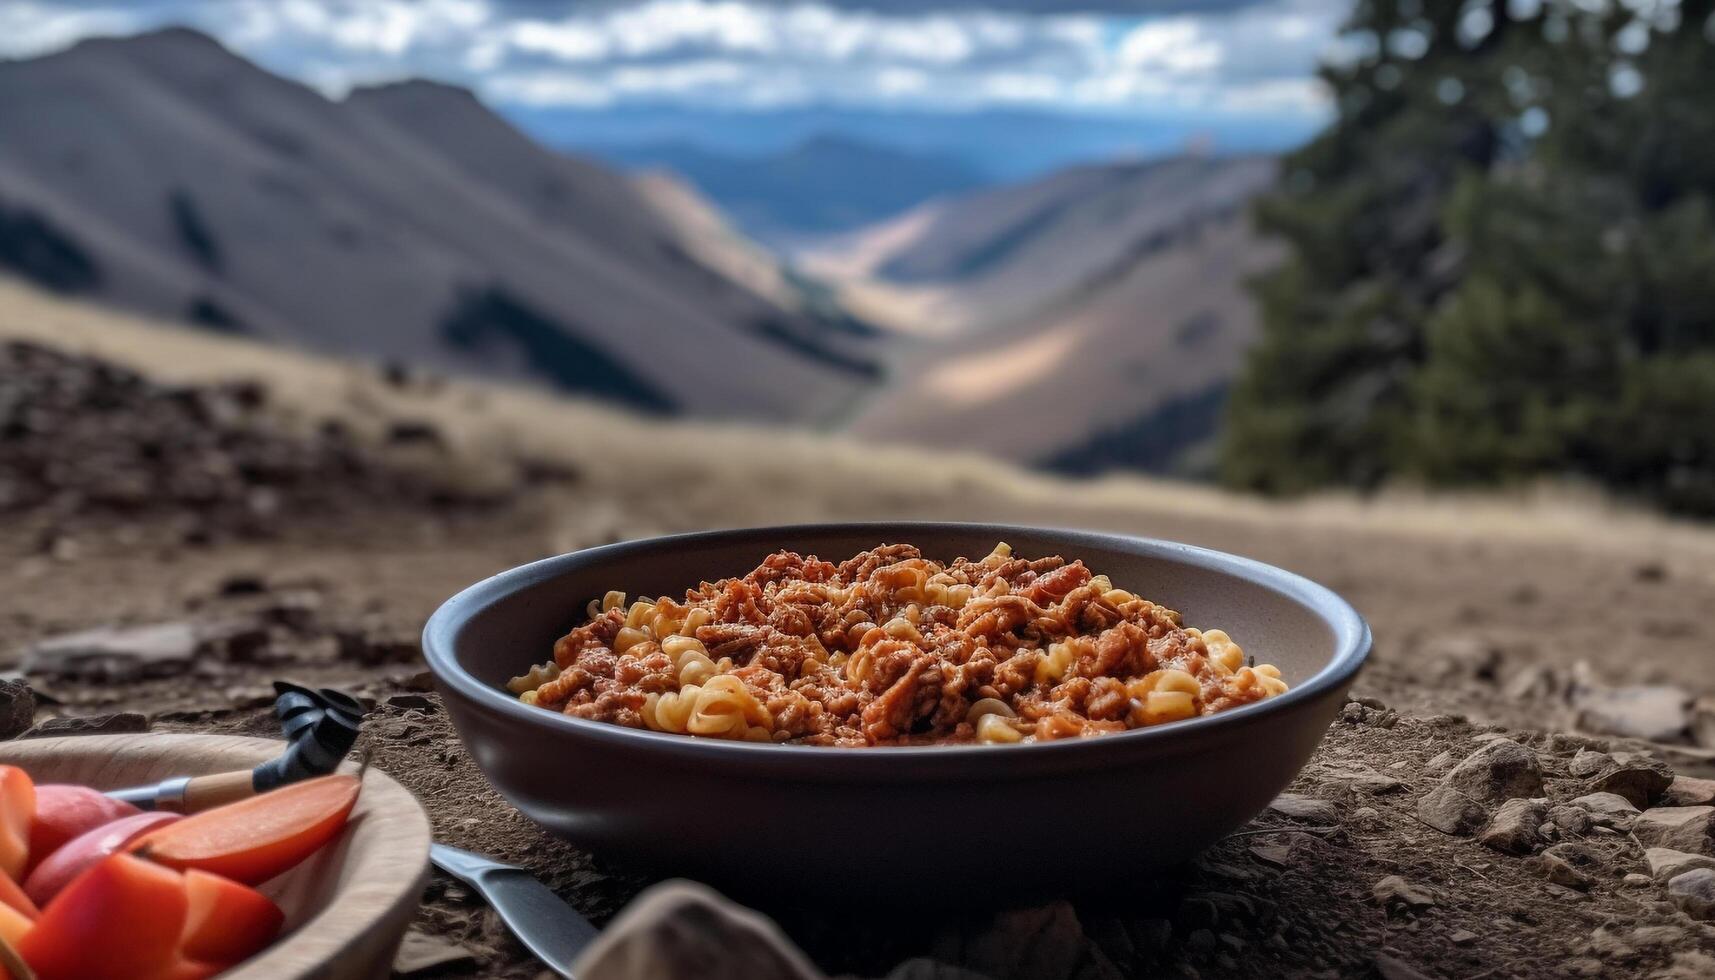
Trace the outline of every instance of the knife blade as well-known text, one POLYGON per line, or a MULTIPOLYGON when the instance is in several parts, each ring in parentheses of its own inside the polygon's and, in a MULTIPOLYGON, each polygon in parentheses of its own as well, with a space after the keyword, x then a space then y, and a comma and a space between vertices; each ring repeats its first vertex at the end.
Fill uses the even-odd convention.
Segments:
POLYGON ((430 860, 445 872, 476 889, 495 909, 508 927, 533 954, 559 976, 574 980, 570 966, 598 935, 598 931, 590 922, 525 869, 500 863, 471 852, 436 843, 430 849, 430 860))

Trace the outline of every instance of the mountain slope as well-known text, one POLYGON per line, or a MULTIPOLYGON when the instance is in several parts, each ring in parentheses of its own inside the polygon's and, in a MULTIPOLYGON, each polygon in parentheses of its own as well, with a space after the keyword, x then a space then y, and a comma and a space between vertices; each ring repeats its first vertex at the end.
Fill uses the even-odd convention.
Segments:
POLYGON ((542 149, 459 90, 430 85, 401 85, 339 103, 250 65, 199 33, 169 30, 122 40, 85 42, 53 56, 0 64, 0 216, 28 217, 93 269, 74 288, 108 302, 335 352, 536 379, 646 408, 781 419, 818 419, 838 409, 874 375, 858 356, 817 357, 822 324, 729 278, 693 257, 674 228, 619 174, 542 149))
POLYGON ((1112 468, 1195 469, 1198 451, 1215 431, 1225 388, 1255 333, 1254 314, 1241 282, 1274 260, 1274 248, 1252 236, 1243 204, 1273 178, 1273 162, 1264 158, 1178 159, 1155 163, 1081 167, 1037 181, 942 202, 848 240, 839 250, 810 257, 813 269, 846 277, 848 288, 880 295, 923 336, 896 384, 872 397, 851 425, 861 435, 988 451, 1009 458, 1083 472, 1112 468))
POLYGON ((828 135, 814 137, 777 154, 756 157, 730 156, 680 142, 610 149, 609 157, 632 165, 669 170, 682 176, 715 202, 748 232, 767 241, 781 242, 853 229, 892 215, 934 197, 968 191, 987 183, 983 176, 964 163, 950 157, 913 153, 828 135))

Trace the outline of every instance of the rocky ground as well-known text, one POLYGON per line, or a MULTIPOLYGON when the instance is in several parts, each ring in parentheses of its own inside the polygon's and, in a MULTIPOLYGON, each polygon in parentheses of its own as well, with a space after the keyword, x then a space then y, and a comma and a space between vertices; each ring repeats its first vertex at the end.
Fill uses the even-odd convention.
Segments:
MULTIPOLYGON (((830 450, 771 439, 740 452, 743 436, 709 436, 721 449, 700 459, 684 434, 642 429, 594 448, 570 427, 560 456, 524 439, 474 469, 458 421, 432 409, 450 395, 403 375, 374 375, 358 401, 307 414, 294 386, 255 376, 213 384, 156 380, 104 359, 0 342, 0 661, 13 669, 0 693, 0 735, 25 737, 79 730, 272 731, 267 683, 279 676, 347 687, 375 704, 365 737, 375 760, 427 804, 440 838, 528 866, 598 922, 608 922, 650 881, 547 838, 486 788, 426 687, 415 634, 438 601, 484 574, 560 549, 683 528, 822 517, 957 516, 1122 528, 1222 546, 1303 571, 1348 594, 1376 627, 1376 657, 1312 763, 1276 807, 1187 867, 1128 898, 902 921, 771 910, 820 971, 864 975, 1035 977, 1365 975, 1412 977, 1706 976, 1715 974, 1715 783, 1705 782, 1715 741, 1715 633, 1704 612, 1715 599, 1709 532, 1598 513, 1564 527, 1475 509, 1444 522, 1261 507, 1032 481, 978 468, 913 482, 899 457, 842 461, 830 450)), ((418 920, 409 973, 533 977, 539 969, 463 886, 436 876, 418 920)))

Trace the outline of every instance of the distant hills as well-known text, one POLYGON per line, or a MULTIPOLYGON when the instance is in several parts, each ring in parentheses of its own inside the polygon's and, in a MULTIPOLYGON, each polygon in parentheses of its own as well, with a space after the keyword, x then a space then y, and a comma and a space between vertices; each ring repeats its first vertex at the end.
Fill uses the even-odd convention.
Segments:
POLYGON ((799 255, 806 268, 840 282, 848 304, 919 338, 902 356, 896 383, 871 397, 850 425, 860 435, 985 452, 1066 471, 1087 473, 1123 468, 1196 474, 1205 471, 1228 384, 1256 333, 1255 312, 1242 280, 1273 263, 1277 250, 1254 236, 1244 209, 1249 199, 1272 182, 1276 164, 1268 157, 1177 157, 1159 161, 1075 167, 1035 180, 936 202, 799 255))
POLYGON ((0 64, 0 265, 55 289, 207 326, 342 354, 531 379, 648 410, 817 422, 841 411, 879 376, 865 328, 728 228, 685 187, 640 186, 610 168, 538 145, 462 90, 421 81, 358 91, 340 103, 250 64, 200 33, 171 29, 126 39, 87 41, 55 55, 0 64))
POLYGON ((752 156, 727 155, 686 143, 657 143, 611 148, 602 152, 605 157, 634 167, 668 170, 683 177, 716 203, 748 233, 770 243, 785 244, 833 232, 848 231, 896 214, 935 197, 970 191, 991 182, 975 168, 951 156, 910 152, 830 135, 818 135, 776 154, 752 156))

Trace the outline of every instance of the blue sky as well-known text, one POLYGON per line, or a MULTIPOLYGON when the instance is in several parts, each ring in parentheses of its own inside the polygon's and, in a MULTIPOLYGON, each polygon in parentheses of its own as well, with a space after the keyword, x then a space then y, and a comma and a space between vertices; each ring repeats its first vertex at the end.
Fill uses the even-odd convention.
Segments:
MULTIPOLYGON (((1161 143, 1197 138, 1246 149, 1287 144, 1314 130, 1326 114, 1325 96, 1312 73, 1348 9, 1349 0, 815 0, 609 0, 577 3, 513 0, 12 0, 0 6, 0 57, 41 54, 88 35, 120 34, 173 22, 200 27, 245 55, 336 96, 353 86, 420 75, 463 84, 555 142, 577 142, 579 127, 625 139, 627 123, 667 118, 764 120, 825 117, 836 130, 847 120, 894 116, 920 120, 900 132, 934 130, 924 117, 944 122, 947 144, 995 129, 970 125, 983 118, 1061 119, 1071 142, 1101 144, 1100 126, 1137 127, 1110 140, 1106 152, 1155 152, 1161 143)), ((699 127, 718 137, 722 125, 699 127)))

